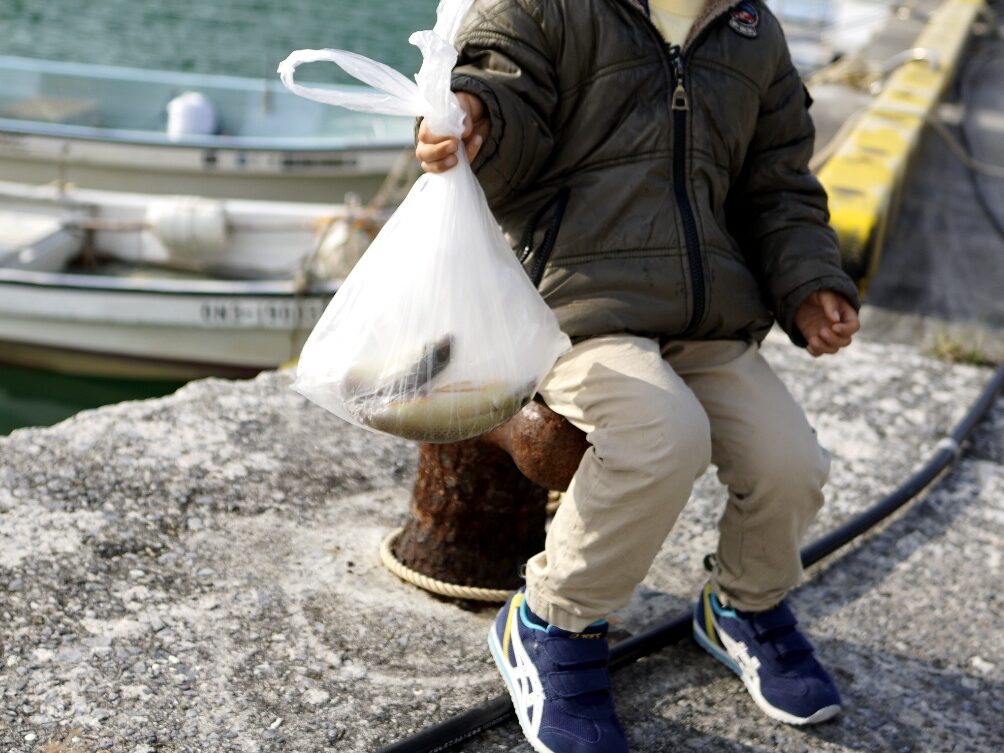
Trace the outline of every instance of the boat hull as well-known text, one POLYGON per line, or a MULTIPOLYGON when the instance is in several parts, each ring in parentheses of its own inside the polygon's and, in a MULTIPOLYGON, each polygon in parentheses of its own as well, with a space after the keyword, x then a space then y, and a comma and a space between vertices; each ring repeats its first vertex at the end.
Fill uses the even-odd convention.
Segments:
POLYGON ((233 149, 193 146, 118 143, 23 134, 0 131, 0 172, 5 180, 38 185, 52 183, 67 184, 94 189, 151 194, 196 194, 208 197, 339 203, 351 191, 367 201, 376 193, 402 154, 401 148, 341 151, 312 151, 298 152, 262 149, 233 149))
MULTIPOLYGON (((275 76, 257 80, 227 76, 135 69, 0 56, 0 173, 5 180, 37 184, 55 181, 85 188, 145 193, 194 194, 215 197, 339 203, 348 191, 370 199, 402 153, 413 148, 413 118, 356 112, 313 102, 291 94, 275 76), (196 127, 172 121, 171 111, 182 92, 203 102, 210 121, 196 127)), ((335 89, 366 91, 364 87, 331 85, 335 89)))
POLYGON ((176 281, 92 280, 85 275, 22 273, 0 269, 0 362, 73 374, 154 379, 188 379, 213 375, 231 377, 250 376, 266 369, 277 368, 295 359, 334 291, 330 288, 298 294, 291 285, 231 282, 185 283, 176 281))

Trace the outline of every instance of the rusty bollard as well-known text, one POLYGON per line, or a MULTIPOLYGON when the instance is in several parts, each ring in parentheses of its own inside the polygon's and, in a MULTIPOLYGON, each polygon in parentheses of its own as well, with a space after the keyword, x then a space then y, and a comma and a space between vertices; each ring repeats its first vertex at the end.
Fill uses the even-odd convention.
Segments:
MULTIPOLYGON (((409 519, 390 549, 395 559, 407 568, 437 582, 478 589, 509 590, 519 587, 519 566, 543 548, 547 490, 565 491, 588 445, 585 434, 540 402, 532 401, 507 423, 480 437, 452 444, 420 444, 417 478, 412 493, 409 519)), ((488 598, 466 594, 462 598, 488 598)), ((439 590, 446 595, 456 595, 448 590, 439 590)))

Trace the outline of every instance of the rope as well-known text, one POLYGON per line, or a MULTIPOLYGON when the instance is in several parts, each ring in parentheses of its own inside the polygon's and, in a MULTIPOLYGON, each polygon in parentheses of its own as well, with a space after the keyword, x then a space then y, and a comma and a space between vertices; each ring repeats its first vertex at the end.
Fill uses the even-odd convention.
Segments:
POLYGON ((894 114, 907 114, 921 117, 924 121, 946 144, 955 157, 965 166, 976 173, 989 177, 999 179, 1004 178, 1004 166, 977 159, 948 128, 941 114, 937 110, 927 113, 919 113, 909 108, 899 108, 889 101, 878 104, 870 103, 852 113, 844 122, 831 139, 814 154, 809 163, 810 171, 817 172, 833 155, 842 144, 851 130, 858 125, 863 115, 870 109, 880 115, 886 112, 894 114))
POLYGON ((949 130, 939 116, 933 114, 927 120, 928 125, 942 138, 953 153, 966 167, 975 172, 985 176, 999 179, 1004 178, 1004 166, 976 159, 949 130))
POLYGON ((398 560, 391 549, 404 528, 397 528, 389 533, 382 541, 380 547, 381 562, 395 575, 402 580, 430 592, 443 596, 460 599, 500 603, 506 601, 515 589, 495 589, 458 585, 435 579, 411 569, 398 560))
MULTIPOLYGON (((948 128, 939 112, 935 111, 922 116, 925 122, 946 144, 955 157, 965 166, 971 170, 985 176, 999 179, 1004 178, 1004 166, 976 159, 948 128)), ((862 117, 873 105, 869 103, 849 116, 830 140, 815 153, 809 163, 810 171, 817 172, 833 155, 853 128, 858 125, 862 117)), ((879 115, 884 111, 894 113, 900 112, 896 107, 888 103, 883 103, 874 109, 879 115)), ((908 114, 916 114, 912 111, 903 109, 908 114)))
POLYGON ((809 170, 813 173, 817 173, 843 143, 848 135, 858 124, 871 103, 850 114, 844 122, 826 144, 819 148, 809 161, 809 170))

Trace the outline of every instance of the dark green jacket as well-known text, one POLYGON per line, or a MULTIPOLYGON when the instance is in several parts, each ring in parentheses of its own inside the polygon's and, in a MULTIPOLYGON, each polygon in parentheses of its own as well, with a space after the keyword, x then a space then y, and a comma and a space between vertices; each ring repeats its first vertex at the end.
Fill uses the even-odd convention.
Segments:
POLYGON ((460 54, 452 88, 479 95, 491 117, 491 132, 473 165, 498 221, 518 251, 532 218, 564 189, 570 192, 553 251, 543 239, 548 228, 557 228, 553 208, 539 221, 526 267, 542 269, 541 292, 569 336, 580 337, 626 332, 667 338, 762 339, 775 317, 798 345, 806 344, 792 323, 799 304, 813 291, 832 288, 858 305, 856 286, 841 269, 835 235, 829 226, 826 194, 808 168, 815 132, 807 110, 810 101, 791 60, 779 23, 761 2, 746 3, 746 15, 730 10, 730 3, 712 0, 680 54, 666 44, 637 0, 476 0, 457 41, 460 54))

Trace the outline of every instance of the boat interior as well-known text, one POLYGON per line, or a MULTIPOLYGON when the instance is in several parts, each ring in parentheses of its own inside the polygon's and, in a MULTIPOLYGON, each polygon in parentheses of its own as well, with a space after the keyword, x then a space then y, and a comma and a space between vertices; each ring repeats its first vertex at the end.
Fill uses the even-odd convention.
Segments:
POLYGON ((165 261, 123 258, 95 249, 91 243, 93 236, 85 229, 59 217, 45 214, 28 215, 21 211, 17 215, 17 222, 5 221, 11 212, 0 211, 0 283, 17 283, 37 286, 66 287, 126 291, 176 291, 230 294, 273 294, 304 290, 336 289, 337 284, 309 279, 298 280, 296 274, 265 274, 260 270, 229 265, 193 265, 188 268, 177 259, 165 261))
POLYGON ((287 92, 277 77, 259 80, 225 76, 154 71, 0 56, 0 131, 146 143, 173 143, 168 137, 168 103, 189 91, 200 95, 210 104, 216 119, 211 133, 183 137, 184 144, 212 147, 263 148, 370 148, 411 143, 413 123, 409 118, 364 114, 312 102, 287 92))

